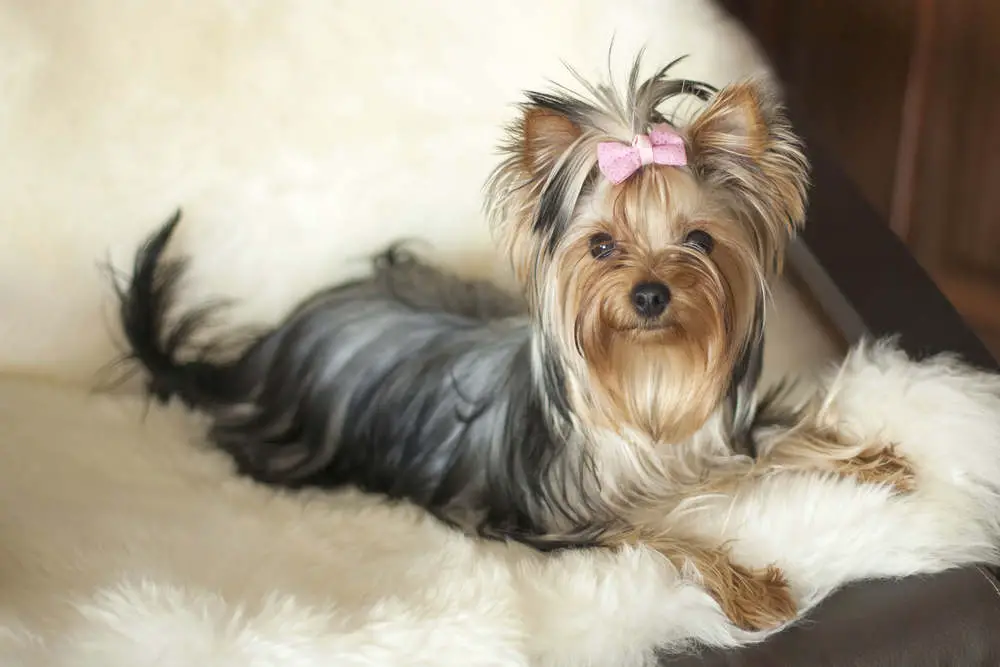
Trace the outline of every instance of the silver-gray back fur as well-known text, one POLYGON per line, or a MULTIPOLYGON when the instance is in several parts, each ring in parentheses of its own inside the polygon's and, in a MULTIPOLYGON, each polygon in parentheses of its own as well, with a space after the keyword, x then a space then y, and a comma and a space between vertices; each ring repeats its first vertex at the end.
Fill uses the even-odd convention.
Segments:
POLYGON ((154 235, 138 255, 131 284, 120 290, 122 319, 133 355, 150 373, 150 392, 164 400, 173 394, 212 417, 211 440, 233 456, 243 472, 263 482, 291 487, 351 485, 420 504, 447 522, 484 536, 511 538, 549 548, 565 545, 550 535, 554 526, 573 543, 588 543, 596 536, 593 516, 601 510, 586 507, 584 487, 592 485, 585 458, 564 455, 566 416, 558 362, 545 357, 548 368, 533 368, 532 331, 521 301, 486 283, 464 281, 422 263, 396 247, 377 257, 371 277, 328 289, 308 299, 275 328, 263 334, 233 362, 178 361, 176 354, 206 313, 180 320, 179 328, 167 329, 166 318, 183 265, 160 258, 179 219, 175 218, 154 235))

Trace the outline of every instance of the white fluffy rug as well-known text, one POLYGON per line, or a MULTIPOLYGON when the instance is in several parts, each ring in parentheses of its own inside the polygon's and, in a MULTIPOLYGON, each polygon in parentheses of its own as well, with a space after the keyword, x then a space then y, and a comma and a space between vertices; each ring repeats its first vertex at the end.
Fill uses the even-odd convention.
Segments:
MULTIPOLYGON (((198 428, 178 413, 153 409, 143 422, 143 405, 134 399, 89 396, 75 388, 9 378, 0 384, 0 640, 2 664, 58 667, 424 665, 645 665, 655 647, 678 647, 691 638, 722 646, 756 639, 729 626, 711 599, 650 552, 581 552, 545 557, 523 548, 465 540, 412 510, 352 494, 288 497, 231 476, 226 459, 196 447, 198 428)), ((758 483, 734 498, 718 497, 692 518, 709 534, 732 537, 739 561, 755 566, 775 562, 786 571, 801 602, 809 605, 849 579, 932 571, 970 560, 996 560, 994 546, 1000 538, 1000 380, 971 375, 942 360, 917 366, 889 347, 856 351, 832 382, 831 409, 849 433, 892 439, 918 467, 918 491, 907 497, 891 497, 888 490, 815 475, 790 474, 758 483)))
MULTIPOLYGON (((272 318, 313 287, 360 269, 369 251, 400 235, 432 242, 438 258, 470 273, 494 273, 496 267, 480 212, 480 185, 494 162, 492 148, 520 90, 563 75, 561 58, 587 73, 602 73, 612 35, 621 64, 645 43, 651 65, 691 52, 681 72, 720 85, 761 67, 747 39, 702 0, 513 0, 506 2, 359 0, 158 0, 154 3, 113 0, 0 0, 0 369, 0 553, 0 664, 28 667, 427 665, 642 665, 656 646, 677 646, 692 638, 725 645, 753 639, 730 629, 707 596, 645 551, 540 556, 520 548, 467 541, 413 512, 352 494, 289 498, 232 477, 225 459, 198 449, 198 427, 176 412, 145 409, 135 397, 89 396, 85 387, 113 353, 100 260, 127 266, 138 241, 179 205, 188 214, 177 243, 194 256, 191 299, 224 294, 244 300, 236 315, 253 321, 272 318)), ((992 558, 999 504, 992 483, 1000 482, 1000 402, 996 379, 961 375, 944 362, 914 368, 890 350, 853 357, 837 384, 835 404, 846 429, 896 440, 920 467, 919 491, 906 499, 844 481, 790 474, 705 507, 701 528, 734 538, 738 556, 750 565, 777 561, 807 605, 849 578, 928 571, 973 558, 992 558)), ((778 287, 778 317, 770 319, 769 378, 834 349, 803 316, 792 291, 778 287)))

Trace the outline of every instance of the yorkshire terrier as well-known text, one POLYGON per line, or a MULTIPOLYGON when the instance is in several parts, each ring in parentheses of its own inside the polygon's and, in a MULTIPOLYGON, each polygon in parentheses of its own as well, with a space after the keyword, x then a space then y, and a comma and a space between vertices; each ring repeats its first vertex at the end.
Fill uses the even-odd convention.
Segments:
POLYGON ((211 417, 210 438, 255 480, 286 487, 350 485, 422 506, 447 523, 474 535, 510 539, 543 549, 646 544, 698 579, 735 625, 752 630, 774 628, 796 617, 796 606, 782 573, 775 567, 757 570, 733 562, 724 546, 679 531, 670 518, 682 501, 776 468, 818 469, 907 488, 910 468, 885 445, 845 443, 801 414, 778 422, 756 390, 762 363, 765 307, 770 283, 780 274, 785 249, 805 220, 809 164, 774 92, 763 81, 749 80, 716 91, 704 83, 669 77, 669 65, 640 82, 638 60, 623 91, 606 84, 528 93, 503 147, 503 159, 487 183, 487 214, 523 293, 515 297, 485 282, 468 282, 431 267, 396 246, 377 257, 371 276, 318 292, 227 360, 205 354, 182 358, 209 309, 169 316, 183 260, 162 257, 180 214, 155 233, 138 253, 130 283, 117 285, 121 319, 132 357, 146 368, 151 394, 164 401, 173 396, 211 417), (702 105, 691 121, 681 126, 662 107, 685 98, 702 105))

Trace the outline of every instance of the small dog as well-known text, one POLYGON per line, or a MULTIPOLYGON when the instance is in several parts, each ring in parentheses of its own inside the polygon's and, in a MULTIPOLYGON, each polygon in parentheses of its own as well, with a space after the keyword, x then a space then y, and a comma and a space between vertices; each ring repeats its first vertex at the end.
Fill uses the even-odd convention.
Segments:
POLYGON ((805 220, 809 165, 773 91, 758 80, 715 91, 701 82, 671 78, 669 65, 641 82, 637 59, 624 91, 580 81, 587 94, 577 95, 564 88, 528 93, 487 189, 487 214, 524 294, 513 297, 486 283, 465 281, 434 268, 395 246, 376 259, 372 276, 315 294, 228 361, 205 354, 184 362, 179 355, 209 311, 201 308, 170 324, 171 301, 184 262, 162 257, 180 214, 152 236, 138 254, 130 284, 117 286, 122 324, 133 357, 148 371, 150 392, 162 401, 174 396, 211 417, 210 439, 234 458, 242 472, 262 482, 290 487, 351 485, 418 504, 446 522, 474 535, 514 540, 544 549, 645 543, 697 578, 735 624, 748 629, 774 628, 795 617, 796 606, 780 570, 754 570, 732 562, 723 546, 677 530, 670 517, 683 500, 735 484, 749 474, 791 468, 820 469, 907 488, 909 467, 878 443, 846 444, 802 414, 780 415, 757 397, 768 285, 780 273, 785 249, 805 220), (694 97, 704 106, 685 127, 676 126, 661 109, 668 102, 694 97))

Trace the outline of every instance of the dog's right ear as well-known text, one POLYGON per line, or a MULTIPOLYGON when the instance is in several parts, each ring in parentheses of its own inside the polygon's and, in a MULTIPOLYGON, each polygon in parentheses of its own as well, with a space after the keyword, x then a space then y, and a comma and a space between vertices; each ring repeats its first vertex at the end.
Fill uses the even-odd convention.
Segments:
POLYGON ((525 108, 521 124, 521 134, 522 144, 521 148, 523 169, 534 179, 544 179, 557 163, 560 158, 582 134, 581 129, 565 115, 553 109, 533 105, 525 108))
POLYGON ((487 200, 489 215, 499 245, 510 261, 518 280, 523 284, 530 282, 542 254, 552 251, 560 236, 566 229, 583 185, 580 174, 567 169, 566 157, 585 132, 562 100, 540 93, 528 93, 528 102, 521 107, 521 114, 508 129, 508 136, 501 149, 505 158, 489 179, 487 200))

